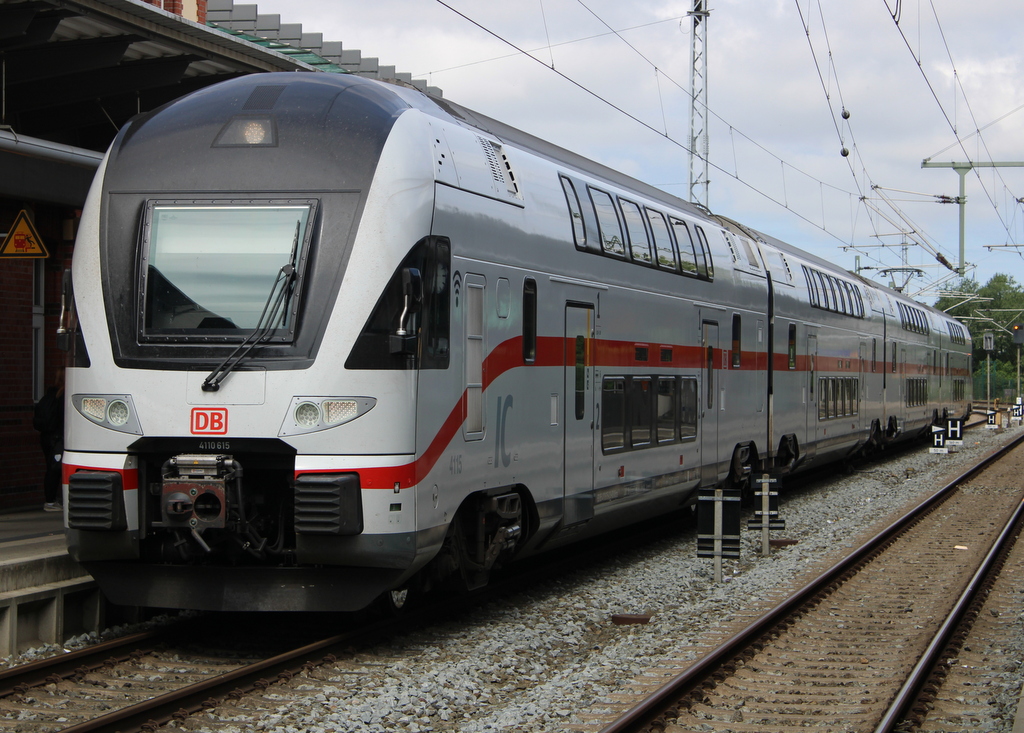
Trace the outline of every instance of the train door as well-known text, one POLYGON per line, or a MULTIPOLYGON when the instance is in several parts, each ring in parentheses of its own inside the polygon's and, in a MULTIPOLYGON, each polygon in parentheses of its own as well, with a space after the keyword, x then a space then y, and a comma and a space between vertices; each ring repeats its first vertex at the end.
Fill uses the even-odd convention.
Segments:
POLYGON ((825 396, 819 394, 819 386, 817 382, 818 354, 818 343, 816 334, 807 334, 807 379, 805 389, 807 395, 806 412, 806 423, 808 449, 817 444, 819 419, 819 405, 825 396))
POLYGON ((866 341, 860 341, 858 351, 858 366, 857 379, 854 391, 851 395, 855 401, 853 410, 858 427, 864 428, 867 419, 866 415, 867 411, 865 404, 867 396, 867 375, 866 366, 868 349, 866 341))
POLYGON ((563 527, 591 519, 593 515, 595 457, 594 453, 595 405, 594 367, 593 362, 594 310, 591 304, 567 304, 565 311, 563 423, 564 427, 563 527))
POLYGON ((699 432, 701 445, 702 465, 701 485, 714 485, 718 479, 718 443, 720 399, 719 371, 716 367, 716 357, 719 352, 719 327, 717 322, 702 321, 702 346, 703 352, 701 410, 701 424, 699 432))

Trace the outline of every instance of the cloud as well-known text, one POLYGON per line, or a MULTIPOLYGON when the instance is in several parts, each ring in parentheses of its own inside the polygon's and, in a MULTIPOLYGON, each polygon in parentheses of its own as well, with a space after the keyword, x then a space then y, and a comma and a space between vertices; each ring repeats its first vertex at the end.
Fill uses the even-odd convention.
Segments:
MULTIPOLYGON (((970 137, 972 132, 1024 104, 1024 8, 1016 1, 903 3, 898 26, 887 10, 897 3, 795 0, 713 0, 708 29, 707 72, 710 107, 716 116, 710 127, 711 208, 852 268, 856 252, 841 250, 841 241, 861 246, 865 258, 898 265, 902 249, 879 250, 878 243, 900 244, 900 232, 858 202, 876 183, 955 260, 958 243, 957 207, 932 203, 931 194, 957 194, 958 177, 950 170, 921 169, 921 160, 966 137, 966 143, 943 152, 939 159, 1021 160, 1019 132, 1024 109, 970 137)), ((447 0, 455 9, 541 60, 543 64, 516 54, 514 49, 439 3, 407 0, 260 0, 259 9, 354 48, 440 86, 448 98, 685 197, 688 190, 688 145, 690 40, 687 2, 624 3, 606 0, 552 0, 507 4, 447 0), (653 133, 553 73, 553 67, 655 129, 653 133), (620 39, 604 25, 623 30, 620 39)), ((979 264, 978 280, 1017 266, 1012 254, 987 252, 983 245, 1024 241, 1024 222, 1016 199, 1024 195, 1024 169, 1004 168, 968 176, 968 260, 979 264)), ((905 255, 916 265, 932 265, 932 257, 913 248, 905 255)))

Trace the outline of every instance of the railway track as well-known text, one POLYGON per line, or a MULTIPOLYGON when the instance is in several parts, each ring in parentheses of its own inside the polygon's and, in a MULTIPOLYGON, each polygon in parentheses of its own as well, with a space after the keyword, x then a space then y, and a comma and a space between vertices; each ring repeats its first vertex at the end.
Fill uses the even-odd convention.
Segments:
MULTIPOLYGON (((303 652, 286 654, 283 648, 266 655, 249 646, 240 653, 209 641, 208 618, 197 619, 195 625, 133 640, 136 646, 118 650, 114 643, 32 665, 34 679, 12 680, 29 669, 25 667, 0 672, 0 732, 140 730, 153 722, 172 721, 172 728, 211 730, 232 725, 231 721, 280 718, 295 725, 294 711, 315 707, 322 718, 361 724, 358 730, 372 730, 388 705, 393 711, 383 722, 401 720, 404 715, 436 730, 454 729, 457 723, 495 717, 494 709, 537 685, 537 654, 502 644, 516 632, 503 630, 492 610, 506 608, 526 615, 522 596, 491 603, 478 597, 470 611, 464 599, 417 622, 416 616, 402 618, 399 634, 392 623, 354 628, 350 634, 330 636, 327 632, 316 644, 300 640, 292 645, 303 652), (446 654, 471 663, 471 668, 441 667, 441 683, 429 692, 420 689, 420 681, 438 674, 430 661, 446 654), (480 617, 496 635, 486 641, 475 640, 469 632, 480 617), (394 640, 373 646, 374 638, 394 640), (14 684, 26 685, 15 692, 14 684)), ((551 623, 548 610, 530 624, 550 624, 545 644, 564 634, 571 643, 558 658, 580 662, 621 635, 589 612, 551 623)), ((581 592, 562 577, 554 594, 579 601, 581 592)), ((237 638, 256 638, 271 635, 266 624, 237 638)), ((585 562, 570 555, 564 565, 579 570, 585 562)), ((548 722, 521 730, 554 730, 548 722)), ((623 555, 621 550, 603 547, 612 558, 623 555)), ((556 682, 560 672, 545 672, 548 682, 556 682)), ((283 621, 273 624, 274 633, 287 624, 283 621)), ((725 730, 757 729, 756 725, 725 730)), ((591 548, 587 560, 599 554, 591 548)), ((550 557, 542 565, 555 565, 550 557)), ((567 573, 555 567, 552 574, 567 573)))
POLYGON ((391 622, 363 625, 346 633, 323 637, 314 642, 298 644, 277 653, 269 653, 248 635, 239 632, 233 636, 248 640, 240 646, 219 645, 207 625, 217 628, 218 624, 199 618, 156 630, 139 633, 63 655, 0 671, 0 731, 24 733, 123 731, 147 730, 172 720, 181 720, 222 700, 259 691, 317 665, 334 662, 347 644, 368 640, 388 628, 391 622))
MULTIPOLYGON (((983 570, 999 564, 1020 529, 1023 496, 1019 478, 1024 462, 1023 435, 939 491, 797 593, 729 639, 603 728, 602 733, 645 731, 775 731, 819 729, 854 731, 908 730, 922 723, 927 730, 929 712, 955 717, 967 708, 963 689, 977 683, 976 670, 958 660, 957 654, 973 655, 974 645, 963 643, 967 632, 957 628, 963 618, 979 616, 978 597, 989 593, 983 570), (941 684, 951 676, 960 682, 941 684), (974 670, 974 680, 963 681, 974 670)), ((1011 581, 1005 594, 1012 595, 1017 584, 1011 581)))

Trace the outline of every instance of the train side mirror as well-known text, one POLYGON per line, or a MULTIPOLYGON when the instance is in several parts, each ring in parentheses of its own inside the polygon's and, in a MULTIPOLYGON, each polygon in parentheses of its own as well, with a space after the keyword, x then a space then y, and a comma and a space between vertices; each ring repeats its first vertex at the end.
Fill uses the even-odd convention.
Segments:
POLYGON ((71 269, 65 269, 62 278, 62 286, 60 306, 60 314, 58 323, 56 343, 58 349, 66 353, 70 351, 72 343, 71 340, 72 335, 68 325, 71 314, 71 305, 73 297, 71 293, 71 269))
POLYGON ((415 355, 417 350, 416 335, 408 326, 408 318, 421 310, 423 301, 423 283, 421 274, 418 268, 406 267, 401 270, 401 278, 403 298, 403 309, 399 318, 398 327, 395 334, 391 335, 389 339, 389 350, 392 355, 415 355))
MULTIPOLYGON (((423 283, 420 271, 416 268, 407 267, 402 269, 402 285, 405 302, 405 311, 408 313, 417 313, 421 310, 423 299, 423 283)), ((402 325, 400 322, 400 330, 402 325)))

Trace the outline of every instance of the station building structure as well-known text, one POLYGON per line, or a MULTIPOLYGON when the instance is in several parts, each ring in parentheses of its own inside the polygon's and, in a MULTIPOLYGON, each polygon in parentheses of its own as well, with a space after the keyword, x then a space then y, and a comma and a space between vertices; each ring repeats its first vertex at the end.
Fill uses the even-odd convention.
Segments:
POLYGON ((239 75, 270 71, 354 73, 413 85, 439 96, 441 91, 336 42, 324 42, 322 34, 304 32, 301 24, 282 23, 278 14, 261 15, 256 5, 237 5, 231 0, 0 0, 0 325, 0 513, 40 507, 43 501, 44 463, 38 434, 32 424, 34 405, 56 379, 65 356, 57 347, 56 332, 60 315, 63 271, 70 267, 78 223, 89 186, 104 153, 122 125, 137 114, 151 110, 185 94, 239 75))

